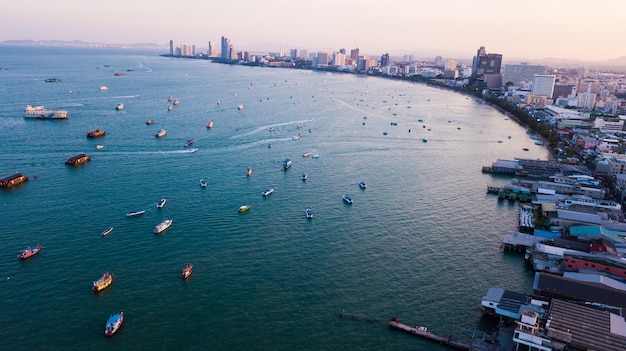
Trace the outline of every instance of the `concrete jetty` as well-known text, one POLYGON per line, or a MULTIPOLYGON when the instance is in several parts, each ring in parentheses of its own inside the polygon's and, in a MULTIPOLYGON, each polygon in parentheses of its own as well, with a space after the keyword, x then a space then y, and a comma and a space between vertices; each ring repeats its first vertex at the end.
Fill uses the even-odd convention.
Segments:
POLYGON ((395 329, 399 330, 434 341, 452 348, 459 350, 464 350, 468 351, 472 349, 471 345, 458 341, 454 340, 450 337, 445 337, 439 336, 430 332, 427 327, 419 326, 413 327, 400 323, 394 316, 389 322, 389 327, 395 329))

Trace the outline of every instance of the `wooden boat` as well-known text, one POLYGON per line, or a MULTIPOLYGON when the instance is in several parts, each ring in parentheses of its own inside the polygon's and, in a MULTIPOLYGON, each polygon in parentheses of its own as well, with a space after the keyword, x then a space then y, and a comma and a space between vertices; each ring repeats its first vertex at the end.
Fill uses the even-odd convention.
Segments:
POLYGON ((90 157, 87 155, 83 153, 70 157, 66 160, 65 164, 70 165, 77 165, 90 161, 90 157))
POLYGON ((16 256, 20 259, 26 259, 36 254, 40 251, 41 247, 39 246, 37 246, 33 248, 29 246, 28 247, 20 252, 21 253, 16 256))
POLYGON ((181 274, 181 278, 184 279, 188 278, 192 273, 193 266, 192 264, 188 264, 184 269, 183 267, 181 274))
POLYGON ((109 228, 105 230, 101 233, 102 236, 106 236, 112 232, 114 228, 112 227, 109 228))
POLYGON ((127 213, 127 217, 131 217, 141 215, 145 213, 145 210, 140 210, 136 211, 132 211, 127 213))
POLYGON ((192 139, 190 140, 188 140, 187 143, 184 144, 184 148, 186 148, 195 143, 196 142, 192 139))
POLYGON ((92 138, 96 138, 104 136, 106 134, 105 131, 99 128, 98 129, 90 131, 87 133, 87 137, 92 138))
POLYGON ((92 287, 93 292, 98 292, 106 288, 110 285, 112 284, 114 276, 113 274, 107 272, 102 275, 98 280, 93 282, 92 287))
POLYGON ((121 312, 111 315, 107 321, 105 327, 105 336, 111 336, 115 334, 119 329, 122 325, 124 318, 124 313, 122 310, 121 312))

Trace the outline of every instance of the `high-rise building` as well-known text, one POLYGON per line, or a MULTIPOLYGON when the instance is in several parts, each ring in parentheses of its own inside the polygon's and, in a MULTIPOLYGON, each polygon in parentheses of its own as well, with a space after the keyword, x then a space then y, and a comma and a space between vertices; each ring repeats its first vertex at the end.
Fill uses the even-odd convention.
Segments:
POLYGON ((318 52, 317 55, 318 61, 318 65, 320 65, 324 66, 329 64, 329 54, 326 52, 318 52))
POLYGON ((301 49, 299 53, 299 57, 304 59, 308 58, 308 51, 305 49, 301 49))
POLYGON ((556 77, 553 75, 543 75, 535 74, 533 79, 532 94, 534 96, 545 96, 549 99, 552 99, 553 94, 554 90, 555 80, 556 77))
POLYGON ((333 55, 333 65, 337 66, 341 66, 345 65, 345 59, 346 61, 345 53, 337 53, 336 51, 333 55))
POLYGON ((346 54, 346 50, 345 48, 341 48, 339 51, 339 53, 344 55, 346 54))
POLYGON ((285 57, 285 51, 283 47, 280 47, 279 52, 279 57, 285 57))
POLYGON ((212 57, 214 56, 214 52, 215 48, 214 47, 214 43, 211 41, 209 41, 208 44, 208 48, 207 55, 208 57, 212 57))
POLYGON ((296 59, 298 58, 297 51, 299 50, 295 49, 291 49, 290 52, 290 57, 295 60, 296 59))
POLYGON ((221 38, 221 53, 220 58, 225 59, 233 59, 234 55, 233 54, 233 46, 231 43, 230 39, 227 38, 223 36, 221 38))
POLYGON ((476 76, 482 76, 486 74, 500 74, 501 72, 502 54, 488 54, 484 47, 480 47, 477 51, 477 56, 473 60, 473 74, 476 76))
POLYGON ((383 67, 391 66, 390 65, 390 58, 388 53, 386 53, 381 56, 380 66, 383 67))
POLYGON ((353 49, 351 49, 351 51, 350 58, 354 60, 354 61, 358 61, 359 57, 359 49, 357 48, 353 49))
POLYGON ((170 56, 174 56, 174 45, 173 40, 170 40, 169 44, 169 48, 170 56))
POLYGON ((535 75, 544 75, 547 73, 548 67, 539 65, 529 65, 523 62, 520 64, 508 64, 504 66, 503 79, 503 84, 512 83, 516 86, 523 82, 529 82, 533 81, 535 75))

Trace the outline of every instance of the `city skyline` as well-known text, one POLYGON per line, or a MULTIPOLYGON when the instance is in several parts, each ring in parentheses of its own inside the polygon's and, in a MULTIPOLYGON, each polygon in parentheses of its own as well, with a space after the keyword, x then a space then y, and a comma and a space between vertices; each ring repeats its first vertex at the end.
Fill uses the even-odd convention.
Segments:
POLYGON ((559 58, 597 61, 610 60, 626 55, 626 51, 617 42, 622 13, 626 12, 626 3, 618 0, 599 0, 593 4, 593 9, 602 13, 601 27, 590 16, 590 8, 579 1, 566 1, 543 2, 532 0, 522 3, 493 3, 485 0, 469 3, 459 0, 442 0, 434 6, 425 6, 409 0, 392 0, 383 4, 370 0, 333 2, 321 0, 313 5, 295 5, 284 0, 268 0, 263 2, 243 0, 232 6, 223 2, 207 4, 184 1, 173 6, 162 1, 137 0, 131 3, 112 0, 105 6, 94 8, 89 4, 74 0, 63 0, 59 3, 26 0, 6 4, 0 16, 7 29, 0 34, 0 40, 76 40, 125 44, 152 42, 164 45, 171 39, 178 43, 187 43, 197 46, 199 51, 205 51, 208 41, 218 42, 222 35, 232 38, 238 50, 257 50, 261 47, 276 51, 280 48, 332 51, 342 49, 360 48, 364 54, 377 55, 385 52, 411 54, 421 50, 439 51, 445 56, 473 56, 477 47, 484 46, 490 51, 501 53, 508 58, 538 59, 559 58), (42 26, 33 26, 33 23, 48 23, 42 26))

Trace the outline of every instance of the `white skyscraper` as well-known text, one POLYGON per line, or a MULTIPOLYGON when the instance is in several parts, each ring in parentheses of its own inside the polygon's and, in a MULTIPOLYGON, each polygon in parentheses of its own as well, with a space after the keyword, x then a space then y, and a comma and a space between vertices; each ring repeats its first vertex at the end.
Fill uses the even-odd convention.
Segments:
POLYGON ((535 74, 533 79, 532 94, 534 96, 545 96, 549 99, 551 99, 553 94, 555 82, 555 75, 543 75, 535 74))

